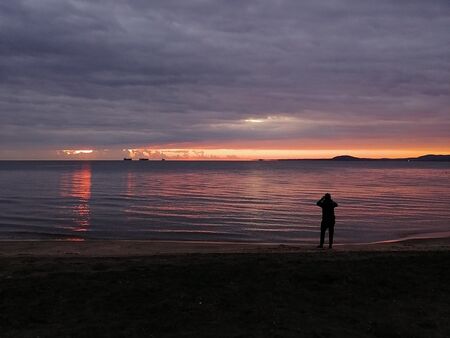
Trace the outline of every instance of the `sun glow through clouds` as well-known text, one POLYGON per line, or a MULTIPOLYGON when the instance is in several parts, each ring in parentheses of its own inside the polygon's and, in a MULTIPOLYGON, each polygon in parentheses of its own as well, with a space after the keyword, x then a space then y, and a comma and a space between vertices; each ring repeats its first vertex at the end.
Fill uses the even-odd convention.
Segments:
POLYGON ((245 122, 252 123, 262 123, 266 121, 263 119, 246 119, 245 122))
POLYGON ((90 149, 82 149, 80 150, 62 150, 63 153, 67 155, 71 155, 88 154, 92 154, 94 150, 90 149))

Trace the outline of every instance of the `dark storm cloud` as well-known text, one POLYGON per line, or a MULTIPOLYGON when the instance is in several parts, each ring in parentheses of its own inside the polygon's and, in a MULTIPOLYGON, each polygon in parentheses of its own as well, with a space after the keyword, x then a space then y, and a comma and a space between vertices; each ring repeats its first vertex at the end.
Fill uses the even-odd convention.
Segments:
POLYGON ((330 138, 330 142, 337 139, 407 137, 412 131, 424 144, 436 137, 448 137, 450 122, 450 1, 295 1, 191 1, 70 1, 54 0, 32 1, 4 0, 0 4, 0 149, 41 147, 51 149, 88 145, 94 147, 122 147, 183 142, 224 142, 235 140, 330 138), (256 127, 242 121, 251 118, 265 118, 269 116, 289 117, 286 123, 274 119, 256 127))

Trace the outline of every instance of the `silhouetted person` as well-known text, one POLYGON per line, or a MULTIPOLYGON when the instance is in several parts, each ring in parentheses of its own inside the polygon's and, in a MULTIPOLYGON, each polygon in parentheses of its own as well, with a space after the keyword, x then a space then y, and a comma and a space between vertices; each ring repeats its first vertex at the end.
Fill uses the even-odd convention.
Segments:
POLYGON ((320 243, 319 248, 323 248, 324 241, 325 235, 327 228, 329 232, 329 248, 332 248, 334 231, 335 221, 335 216, 334 209, 339 205, 331 199, 331 194, 327 193, 317 202, 317 206, 322 207, 322 219, 321 226, 320 243))

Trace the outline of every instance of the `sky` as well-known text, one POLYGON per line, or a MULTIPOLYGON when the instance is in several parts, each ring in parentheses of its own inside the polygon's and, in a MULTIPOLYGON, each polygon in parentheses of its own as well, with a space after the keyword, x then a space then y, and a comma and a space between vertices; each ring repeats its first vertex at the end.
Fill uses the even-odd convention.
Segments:
POLYGON ((185 1, 115 0, 1 0, 0 5, 0 159, 120 159, 124 156, 177 159, 321 158, 344 154, 377 157, 413 156, 428 153, 450 153, 450 0, 308 0, 195 0, 185 1))

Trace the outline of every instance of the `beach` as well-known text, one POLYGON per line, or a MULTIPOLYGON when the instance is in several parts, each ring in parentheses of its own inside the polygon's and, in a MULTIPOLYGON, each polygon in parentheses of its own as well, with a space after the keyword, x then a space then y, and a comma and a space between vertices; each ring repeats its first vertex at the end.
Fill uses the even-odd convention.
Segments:
POLYGON ((2 337, 76 337, 81 336, 136 337, 372 337, 448 337, 450 333, 450 284, 450 240, 446 238, 360 245, 336 245, 333 250, 320 250, 310 245, 284 245, 266 244, 135 241, 2 241, 0 248, 0 292, 1 296, 0 323, 2 337))

